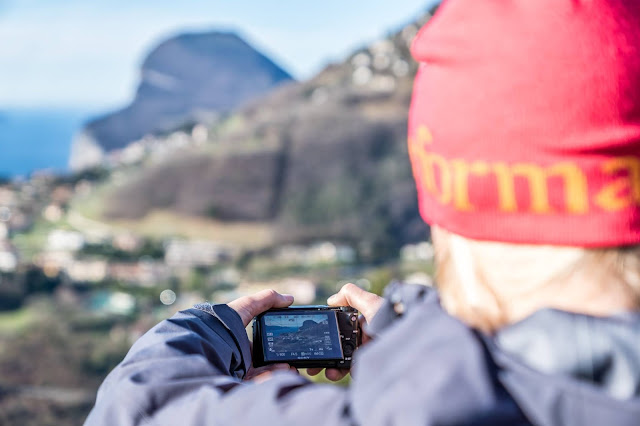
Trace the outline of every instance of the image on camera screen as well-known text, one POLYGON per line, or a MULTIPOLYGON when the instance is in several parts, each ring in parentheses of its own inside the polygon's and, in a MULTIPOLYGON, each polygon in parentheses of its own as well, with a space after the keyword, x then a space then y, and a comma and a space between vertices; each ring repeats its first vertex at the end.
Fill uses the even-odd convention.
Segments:
POLYGON ((264 334, 263 332, 265 360, 270 361, 302 360, 325 359, 342 359, 342 351, 339 333, 336 322, 335 313, 283 314, 265 315, 264 320, 264 334))

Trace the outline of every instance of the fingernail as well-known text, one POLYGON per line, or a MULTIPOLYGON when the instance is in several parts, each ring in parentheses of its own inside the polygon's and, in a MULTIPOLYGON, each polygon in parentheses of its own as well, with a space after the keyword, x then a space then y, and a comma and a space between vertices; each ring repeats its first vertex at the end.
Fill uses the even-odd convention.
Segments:
POLYGON ((282 296, 286 299, 293 301, 294 300, 294 296, 290 294, 282 294, 282 296))
POLYGON ((327 303, 329 304, 331 304, 337 299, 337 295, 335 294, 331 296, 327 299, 327 303))
POLYGON ((276 364, 272 367, 276 370, 288 370, 292 367, 288 364, 276 364))

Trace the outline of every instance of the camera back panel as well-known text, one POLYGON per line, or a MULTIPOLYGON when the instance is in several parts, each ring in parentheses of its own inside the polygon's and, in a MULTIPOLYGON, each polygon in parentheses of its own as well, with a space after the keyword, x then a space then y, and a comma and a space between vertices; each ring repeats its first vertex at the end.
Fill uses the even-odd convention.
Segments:
POLYGON ((287 363, 298 368, 350 368, 353 354, 362 340, 357 311, 350 307, 308 306, 296 306, 287 308, 273 309, 257 316, 253 324, 253 363, 255 367, 277 363, 287 363))

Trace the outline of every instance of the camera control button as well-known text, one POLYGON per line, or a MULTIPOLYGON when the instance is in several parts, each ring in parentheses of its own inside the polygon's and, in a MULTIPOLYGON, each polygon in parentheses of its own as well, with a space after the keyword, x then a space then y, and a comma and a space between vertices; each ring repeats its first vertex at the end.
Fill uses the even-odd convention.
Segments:
POLYGON ((355 347, 352 343, 348 342, 350 343, 346 343, 343 348, 343 353, 345 357, 350 357, 353 353, 355 349, 355 347))

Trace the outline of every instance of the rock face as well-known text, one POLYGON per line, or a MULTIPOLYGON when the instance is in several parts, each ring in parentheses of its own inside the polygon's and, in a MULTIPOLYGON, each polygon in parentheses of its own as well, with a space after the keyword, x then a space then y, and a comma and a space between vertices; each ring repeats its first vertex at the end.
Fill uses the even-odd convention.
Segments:
POLYGON ((417 197, 407 151, 407 118, 416 64, 411 58, 408 46, 418 29, 431 15, 427 14, 424 18, 387 38, 355 52, 343 63, 330 66, 309 81, 287 85, 244 107, 212 129, 211 149, 184 152, 163 163, 141 168, 137 177, 114 189, 105 199, 103 216, 114 219, 140 219, 154 210, 165 209, 197 216, 207 216, 222 220, 264 221, 274 225, 278 242, 295 242, 324 238, 347 240, 369 247, 381 257, 407 242, 423 240, 429 231, 418 215, 417 197))
POLYGON ((151 52, 142 65, 141 80, 134 101, 127 107, 89 122, 77 137, 73 144, 70 165, 75 171, 99 163, 106 152, 122 148, 148 134, 155 134, 170 130, 188 121, 197 119, 198 115, 231 111, 249 101, 265 94, 276 86, 293 80, 290 75, 233 33, 212 32, 179 35, 162 43, 151 52))

